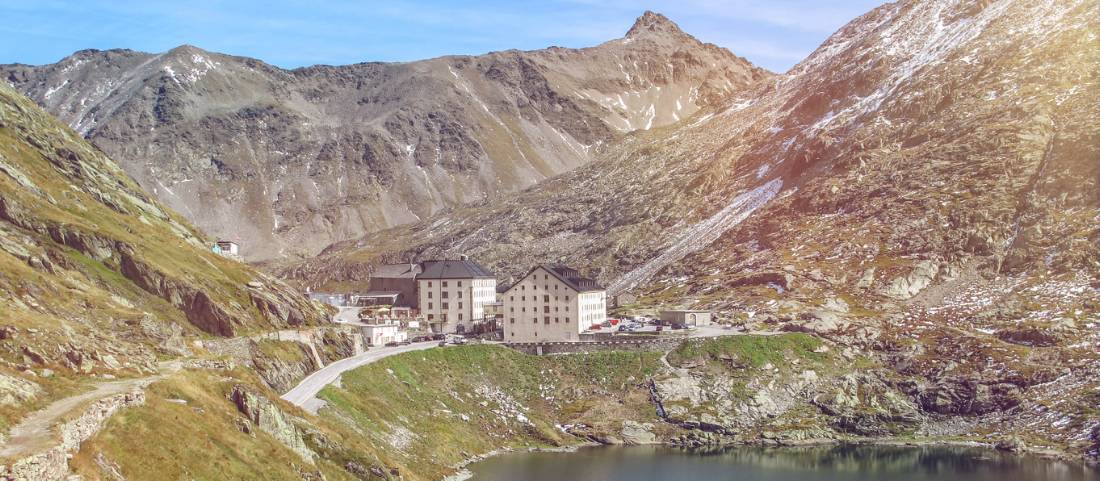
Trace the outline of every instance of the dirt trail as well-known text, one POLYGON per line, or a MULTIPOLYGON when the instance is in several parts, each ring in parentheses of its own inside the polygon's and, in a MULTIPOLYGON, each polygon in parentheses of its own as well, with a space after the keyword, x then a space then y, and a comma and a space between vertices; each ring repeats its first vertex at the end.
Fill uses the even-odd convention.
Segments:
POLYGON ((99 383, 90 391, 54 401, 46 407, 31 414, 10 430, 9 437, 0 448, 0 459, 12 460, 35 454, 50 448, 59 442, 58 434, 54 432, 54 428, 66 415, 100 399, 125 392, 143 389, 150 384, 174 372, 178 371, 180 367, 178 362, 169 362, 160 365, 160 374, 139 378, 117 380, 99 383))

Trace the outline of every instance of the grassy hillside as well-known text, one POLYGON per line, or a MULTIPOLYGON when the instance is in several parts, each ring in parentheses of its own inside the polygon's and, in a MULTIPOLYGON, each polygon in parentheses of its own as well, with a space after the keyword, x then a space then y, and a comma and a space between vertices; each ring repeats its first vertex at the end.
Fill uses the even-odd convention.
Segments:
POLYGON ((40 108, 5 85, 0 85, 0 318, 0 374, 3 382, 29 386, 10 403, 0 402, 0 428, 48 399, 70 391, 63 380, 45 377, 53 372, 70 379, 98 373, 124 376, 153 371, 159 358, 187 353, 187 337, 213 335, 227 336, 290 325, 318 323, 326 313, 280 282, 238 262, 210 253, 209 241, 177 215, 158 204, 105 155, 40 108))

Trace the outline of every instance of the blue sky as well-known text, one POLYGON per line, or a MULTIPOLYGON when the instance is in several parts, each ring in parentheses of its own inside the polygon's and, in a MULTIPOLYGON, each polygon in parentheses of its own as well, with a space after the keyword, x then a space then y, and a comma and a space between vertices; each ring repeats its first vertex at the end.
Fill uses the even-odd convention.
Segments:
POLYGON ((677 0, 643 1, 617 0, 545 0, 538 2, 487 0, 452 2, 433 0, 350 1, 254 0, 227 1, 207 0, 166 1, 54 0, 0 0, 0 63, 53 63, 81 48, 125 48, 158 53, 186 43, 213 51, 253 57, 287 68, 316 64, 343 64, 370 61, 406 61, 452 54, 475 54, 511 48, 534 49, 550 46, 584 47, 622 36, 637 16, 647 9, 663 13, 701 40, 719 44, 757 64, 776 71, 785 71, 816 48, 826 37, 848 21, 882 3, 868 0, 677 0))

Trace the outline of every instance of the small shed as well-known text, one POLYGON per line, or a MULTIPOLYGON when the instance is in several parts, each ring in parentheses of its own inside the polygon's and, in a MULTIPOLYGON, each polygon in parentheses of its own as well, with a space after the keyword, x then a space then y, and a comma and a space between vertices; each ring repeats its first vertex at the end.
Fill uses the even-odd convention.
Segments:
POLYGON ((236 256, 239 255, 239 246, 236 242, 228 240, 218 240, 215 245, 217 249, 214 251, 220 254, 232 256, 236 256))
POLYGON ((698 326, 704 326, 712 324, 713 320, 713 312, 702 310, 666 310, 660 312, 660 318, 663 324, 667 325, 698 326))

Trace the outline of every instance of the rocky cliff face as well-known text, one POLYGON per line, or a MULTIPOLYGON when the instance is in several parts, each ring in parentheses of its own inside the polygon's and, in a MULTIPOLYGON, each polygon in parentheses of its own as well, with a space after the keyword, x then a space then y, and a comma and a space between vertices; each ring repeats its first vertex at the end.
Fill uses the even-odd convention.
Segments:
POLYGON ((283 283, 243 264, 211 253, 209 241, 174 213, 158 204, 114 163, 71 130, 7 86, 0 86, 0 310, 5 319, 0 338, 0 369, 25 373, 63 371, 84 374, 137 373, 155 370, 155 355, 180 355, 189 352, 183 337, 202 333, 229 336, 256 330, 320 323, 328 314, 283 283))
POLYGON ((1095 422, 1085 401, 1100 383, 1095 365, 1100 321, 1100 222, 1100 131, 1090 119, 1100 113, 1098 26, 1100 6, 1088 1, 903 1, 883 6, 847 24, 797 67, 678 126, 633 135, 599 160, 498 203, 458 211, 339 246, 317 259, 285 271, 317 285, 358 279, 367 263, 403 257, 473 256, 500 272, 504 280, 536 263, 563 261, 595 274, 615 291, 642 294, 641 307, 671 305, 710 307, 742 322, 826 335, 884 357, 899 373, 924 377, 905 391, 927 412, 1010 418, 1018 430, 1079 445, 1088 444, 1095 422))
POLYGON ((585 49, 551 48, 533 52, 507 51, 472 57, 450 57, 400 64, 369 63, 283 70, 253 59, 228 56, 185 45, 159 55, 123 50, 78 52, 58 63, 37 67, 14 65, 0 67, 0 75, 112 156, 145 188, 211 235, 242 241, 244 254, 250 261, 312 255, 333 242, 354 239, 383 228, 416 221, 447 208, 511 192, 590 161, 607 144, 626 133, 672 124, 770 75, 724 49, 697 41, 663 16, 649 12, 642 16, 624 38, 585 49))

